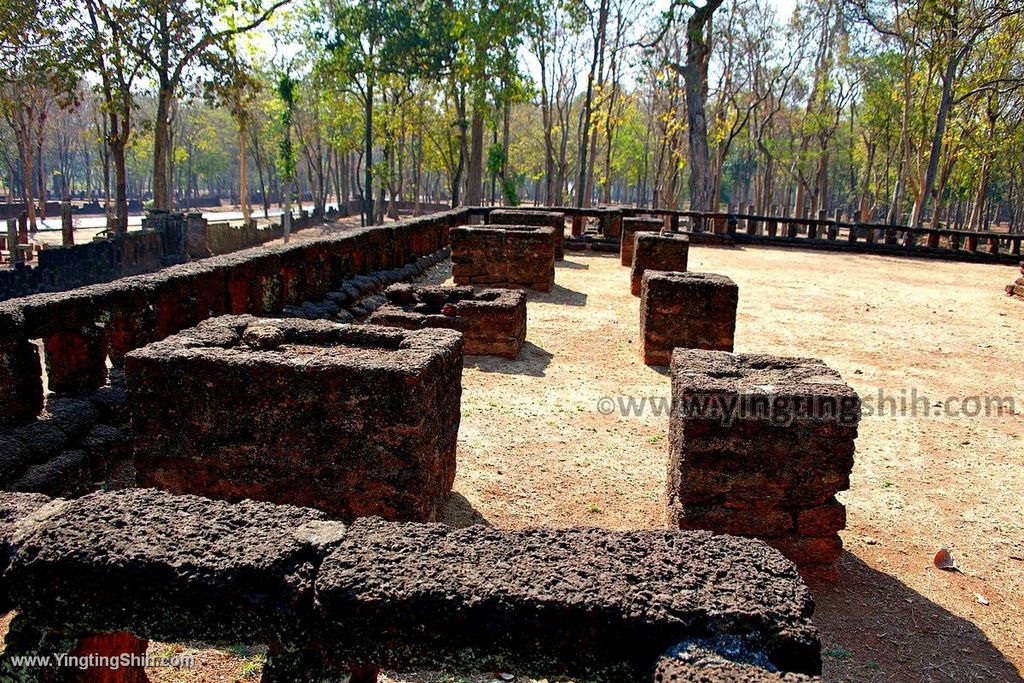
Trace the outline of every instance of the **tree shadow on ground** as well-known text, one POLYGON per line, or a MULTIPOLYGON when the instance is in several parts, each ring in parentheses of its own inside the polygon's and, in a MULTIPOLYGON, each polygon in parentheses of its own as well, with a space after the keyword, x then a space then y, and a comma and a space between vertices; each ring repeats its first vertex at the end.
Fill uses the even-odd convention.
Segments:
POLYGON ((492 526, 485 516, 477 510, 467 498, 456 492, 451 492, 442 514, 441 521, 450 526, 457 528, 462 528, 478 524, 492 526))
POLYGON ((528 294, 529 301, 543 302, 561 305, 576 306, 581 307, 586 306, 587 300, 587 294, 573 290, 568 289, 563 286, 555 283, 550 292, 540 292, 530 291, 528 294))
POLYGON ((840 561, 840 580, 832 585, 811 585, 816 605, 813 619, 822 634, 824 681, 1021 681, 1021 677, 1015 668, 973 623, 948 611, 891 576, 872 568, 850 552, 845 552, 840 561))
POLYGON ((482 372, 523 375, 539 377, 545 376, 545 372, 554 355, 530 342, 525 342, 517 358, 512 359, 489 356, 466 355, 464 361, 464 367, 476 368, 482 372))

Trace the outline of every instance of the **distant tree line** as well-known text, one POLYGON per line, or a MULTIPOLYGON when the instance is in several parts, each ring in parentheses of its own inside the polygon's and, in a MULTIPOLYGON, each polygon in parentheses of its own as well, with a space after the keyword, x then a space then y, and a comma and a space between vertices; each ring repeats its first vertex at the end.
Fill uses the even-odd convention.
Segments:
POLYGON ((800 0, 791 18, 777 16, 769 0, 675 0, 660 14, 637 0, 189 0, 7 0, 0 20, 0 182, 11 202, 75 193, 104 201, 112 229, 127 225, 127 198, 146 198, 156 208, 184 207, 208 194, 258 201, 263 208, 307 197, 321 211, 331 202, 359 201, 366 223, 397 216, 399 202, 468 204, 532 202, 584 206, 616 202, 663 208, 752 209, 757 213, 815 214, 821 210, 894 223, 1024 231, 1024 0, 800 0))

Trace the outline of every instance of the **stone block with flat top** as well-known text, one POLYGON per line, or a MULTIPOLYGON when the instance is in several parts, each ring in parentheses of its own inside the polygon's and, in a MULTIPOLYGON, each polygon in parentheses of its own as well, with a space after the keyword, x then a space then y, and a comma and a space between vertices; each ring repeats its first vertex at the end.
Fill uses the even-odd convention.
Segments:
POLYGON ((670 233, 666 234, 639 232, 634 234, 634 251, 631 268, 631 291, 634 296, 640 296, 643 273, 648 270, 687 272, 689 238, 684 235, 670 233))
POLYGON ((516 359, 526 338, 527 320, 526 292, 508 289, 475 289, 471 287, 414 286, 406 284, 394 284, 385 291, 388 303, 373 313, 368 322, 373 324, 410 329, 443 328, 457 330, 463 334, 465 355, 491 355, 516 359))
POLYGON ((729 278, 718 274, 646 270, 643 276, 641 287, 641 337, 644 362, 649 365, 668 365, 671 359, 672 350, 677 347, 729 351, 733 350, 739 287, 729 278))
POLYGON ((528 288, 543 292, 550 291, 554 283, 555 233, 554 228, 542 226, 464 226, 451 229, 450 234, 454 280, 456 285, 469 285, 508 288, 528 288))
POLYGON ((246 498, 312 507, 344 520, 370 515, 405 521, 435 520, 443 508, 455 476, 455 450, 460 415, 462 340, 457 332, 440 329, 406 330, 293 319, 261 319, 249 316, 223 316, 127 354, 126 370, 139 484, 182 494, 191 493, 235 502, 246 498))
POLYGON ((834 495, 848 488, 861 409, 858 396, 837 373, 820 360, 681 349, 675 349, 672 360, 672 411, 670 421, 670 461, 668 475, 669 516, 674 526, 761 538, 795 562, 808 579, 834 579, 842 544, 837 532, 846 526, 846 512, 834 495))

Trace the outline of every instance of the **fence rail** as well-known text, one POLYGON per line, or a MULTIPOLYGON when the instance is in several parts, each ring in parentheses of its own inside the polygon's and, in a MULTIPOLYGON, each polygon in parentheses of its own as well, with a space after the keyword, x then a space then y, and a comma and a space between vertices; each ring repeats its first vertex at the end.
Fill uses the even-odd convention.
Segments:
MULTIPOLYGON (((836 251, 857 252, 1006 264, 1014 264, 1021 260, 1023 233, 1007 233, 991 231, 978 231, 843 221, 837 216, 798 217, 726 212, 700 212, 683 210, 617 207, 517 206, 516 210, 561 212, 574 221, 574 235, 584 219, 591 218, 610 225, 617 217, 656 216, 665 218, 667 228, 674 231, 711 233, 730 237, 734 242, 742 244, 765 244, 836 251)), ((496 207, 477 207, 470 210, 476 215, 486 215, 496 207)))

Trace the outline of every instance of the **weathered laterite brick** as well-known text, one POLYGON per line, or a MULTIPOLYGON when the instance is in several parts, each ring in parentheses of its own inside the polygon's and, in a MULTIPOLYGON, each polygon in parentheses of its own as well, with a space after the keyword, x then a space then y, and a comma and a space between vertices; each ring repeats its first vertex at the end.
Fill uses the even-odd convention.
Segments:
POLYGON ((733 349, 738 299, 738 286, 726 276, 704 273, 684 273, 648 270, 643 275, 641 290, 641 337, 644 362, 648 365, 669 365, 674 347, 729 351, 733 349))
POLYGON ((247 498, 316 507, 341 520, 375 514, 391 520, 434 520, 441 512, 454 480, 456 439, 460 415, 462 336, 452 330, 410 330, 314 321, 226 316, 128 354, 126 366, 139 483, 178 493, 193 493, 233 501, 247 498))

